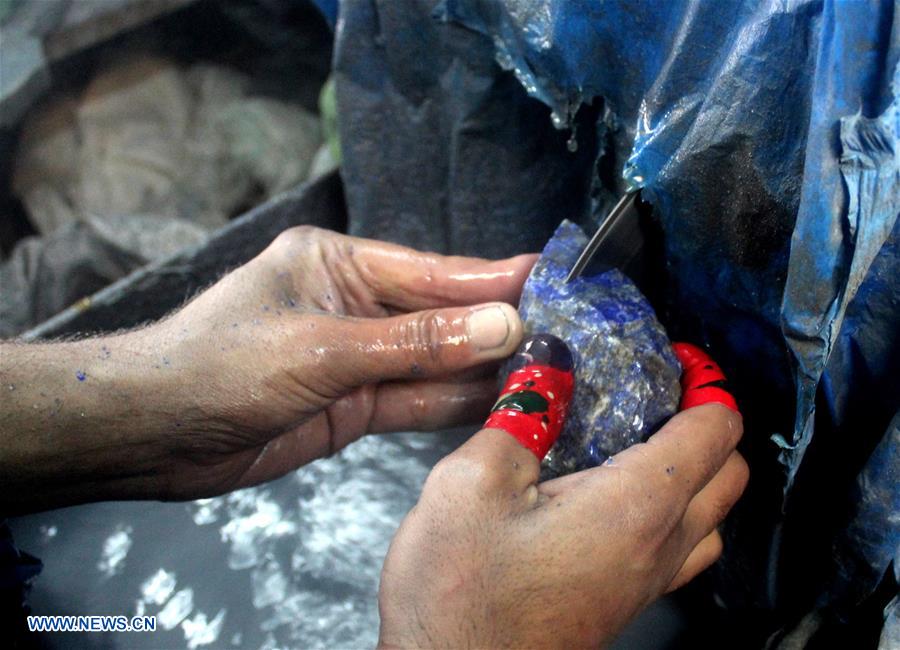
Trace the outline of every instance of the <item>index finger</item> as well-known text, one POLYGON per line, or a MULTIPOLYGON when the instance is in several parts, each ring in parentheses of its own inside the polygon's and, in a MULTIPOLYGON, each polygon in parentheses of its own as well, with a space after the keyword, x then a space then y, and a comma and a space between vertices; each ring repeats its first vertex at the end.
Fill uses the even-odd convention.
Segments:
POLYGON ((742 436, 743 426, 740 414, 718 403, 709 403, 680 412, 646 442, 633 446, 610 459, 602 469, 609 470, 617 468, 625 471, 658 497, 661 506, 683 511, 692 497, 708 483, 724 464, 742 436))
POLYGON ((492 301, 499 301, 517 305, 523 284, 538 256, 529 254, 494 261, 477 258, 452 256, 421 252, 399 245, 358 238, 347 237, 352 257, 362 277, 380 303, 403 310, 413 311, 450 306, 460 306, 492 301))
POLYGON ((567 499, 581 502, 589 510, 593 509, 596 495, 612 482, 624 497, 641 504, 648 519, 655 520, 652 515, 664 515, 663 519, 679 520, 690 501, 713 477, 723 465, 741 437, 743 429, 740 414, 718 403, 711 403, 688 409, 677 414, 646 442, 637 444, 611 457, 601 466, 550 480, 541 485, 542 490, 551 497, 565 495, 567 499))

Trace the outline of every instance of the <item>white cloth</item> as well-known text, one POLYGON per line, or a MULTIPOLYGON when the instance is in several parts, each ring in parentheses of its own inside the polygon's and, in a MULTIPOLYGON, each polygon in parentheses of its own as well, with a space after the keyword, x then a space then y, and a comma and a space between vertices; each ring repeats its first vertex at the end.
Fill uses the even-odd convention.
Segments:
POLYGON ((53 98, 25 122, 13 176, 13 190, 21 198, 38 232, 50 233, 65 223, 133 215, 149 215, 186 220, 207 230, 221 226, 232 216, 305 179, 321 139, 318 117, 282 101, 249 95, 250 80, 243 74, 221 67, 198 63, 186 69, 164 59, 145 57, 118 62, 97 74, 80 94, 53 98))

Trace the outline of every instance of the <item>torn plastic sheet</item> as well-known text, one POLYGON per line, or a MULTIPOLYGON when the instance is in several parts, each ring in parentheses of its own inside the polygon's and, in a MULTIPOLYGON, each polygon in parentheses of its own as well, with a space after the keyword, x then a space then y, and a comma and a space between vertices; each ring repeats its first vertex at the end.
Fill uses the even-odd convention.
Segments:
MULTIPOLYGON (((845 62, 852 68, 826 67, 812 92, 831 112, 813 114, 804 174, 808 180, 803 187, 782 309, 786 339, 796 361, 796 379, 798 390, 797 419, 791 440, 778 440, 784 451, 780 458, 788 468, 788 489, 793 481, 814 432, 815 393, 843 321, 846 309, 868 274, 869 268, 895 226, 900 209, 900 70, 895 51, 890 104, 878 118, 865 118, 858 103, 867 89, 855 87, 866 79, 862 58, 849 57, 845 62), (839 150, 834 151, 834 119, 840 118, 839 150), (850 108, 852 115, 840 115, 850 108), (811 286, 822 288, 809 292, 811 286), (839 85, 843 92, 834 91, 839 85)), ((866 30, 865 20, 878 18, 859 11, 857 3, 839 3, 826 9, 822 19, 828 23, 830 39, 823 41, 821 57, 827 62, 832 51, 839 52, 864 40, 858 32, 866 30)))
MULTIPOLYGON (((898 207, 896 101, 890 87, 900 53, 896 7, 888 0, 867 3, 829 1, 670 3, 612 0, 600 4, 583 0, 454 0, 395 3, 371 0, 343 4, 337 28, 335 68, 351 230, 436 250, 496 256, 536 249, 563 217, 587 224, 628 186, 641 186, 664 230, 666 287, 654 307, 672 337, 707 345, 732 380, 748 432, 743 445, 755 479, 725 530, 726 556, 717 569, 723 603, 755 612, 754 635, 765 635, 816 607, 834 571, 829 552, 853 516, 855 482, 900 406, 898 207)), ((874 514, 849 543, 864 544, 886 525, 874 514)), ((875 559, 871 575, 884 573, 875 559)))
MULTIPOLYGON (((873 585, 877 584, 892 563, 896 572, 900 570, 900 465, 900 410, 857 479, 855 489, 857 498, 854 507, 854 512, 849 524, 839 535, 834 546, 834 556, 837 566, 835 584, 828 592, 839 594, 852 605, 864 598, 873 585)), ((823 598, 821 605, 828 605, 827 599, 823 598)), ((900 627, 894 632, 900 634, 900 627)))
MULTIPOLYGON (((896 34, 891 48, 864 58, 843 54, 868 42, 879 46, 891 29, 889 3, 764 3, 730 2, 687 9, 676 4, 638 8, 639 3, 611 2, 600 7, 588 2, 443 0, 434 14, 491 36, 500 66, 513 71, 526 91, 551 107, 557 127, 569 126, 580 104, 602 96, 621 114, 633 146, 623 175, 630 186, 639 187, 664 212, 684 213, 694 206, 673 204, 670 185, 680 176, 689 176, 700 190, 705 182, 688 164, 690 158, 716 147, 733 150, 735 138, 755 138, 751 156, 765 182, 783 184, 772 189, 778 203, 790 207, 787 193, 801 192, 792 262, 783 311, 786 337, 800 367, 800 415, 809 408, 831 347, 823 338, 814 352, 805 345, 806 337, 834 337, 840 329, 840 319, 900 213, 900 159, 897 103, 900 99, 900 68, 894 67, 894 101, 878 119, 863 117, 859 104, 871 91, 875 74, 883 74, 897 57, 896 34), (773 113, 760 108, 796 99, 811 112, 811 142, 800 125, 776 124, 778 133, 771 133, 773 113), (831 297, 807 290, 812 281, 807 271, 830 263, 835 275, 845 277, 831 297), (848 220, 849 236, 829 242, 833 229, 821 227, 823 208, 833 221, 848 220), (822 70, 814 86, 801 80, 809 67, 822 70), (839 119, 842 153, 834 150, 832 127, 839 119), (691 56, 686 47, 703 40, 704 58, 691 56), (833 170, 839 164, 849 203, 843 206, 841 179, 833 170), (807 165, 800 189, 793 182, 803 161, 807 165), (843 96, 831 97, 838 82, 844 82, 843 96), (853 260, 848 270, 840 268, 849 252, 853 260), (821 34, 817 61, 814 46, 821 34)), ((803 434, 807 417, 801 417, 789 442, 779 437, 784 448, 798 451, 781 456, 789 469, 788 488, 796 472, 808 435, 803 434)))

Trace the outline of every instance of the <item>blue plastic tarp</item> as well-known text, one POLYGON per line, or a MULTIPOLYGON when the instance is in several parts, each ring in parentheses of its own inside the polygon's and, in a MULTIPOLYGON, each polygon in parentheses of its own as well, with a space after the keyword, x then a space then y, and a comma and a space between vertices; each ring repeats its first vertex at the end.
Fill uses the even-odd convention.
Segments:
POLYGON ((441 251, 496 256, 539 249, 563 217, 590 227, 626 187, 640 187, 664 231, 665 291, 654 306, 672 337, 706 344, 729 374, 746 418, 744 447, 753 475, 749 491, 725 530, 726 556, 719 569, 719 594, 730 607, 755 612, 762 635, 790 625, 816 607, 836 621, 847 621, 900 561, 898 422, 900 395, 900 8, 889 0, 663 2, 656 0, 360 0, 341 4, 334 63, 351 231, 441 251))

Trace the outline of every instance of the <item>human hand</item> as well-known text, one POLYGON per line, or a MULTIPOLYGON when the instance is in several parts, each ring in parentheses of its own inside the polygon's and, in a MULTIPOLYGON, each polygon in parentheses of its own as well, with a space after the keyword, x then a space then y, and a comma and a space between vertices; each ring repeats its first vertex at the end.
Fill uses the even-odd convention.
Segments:
POLYGON ((13 514, 103 499, 185 499, 212 495, 272 479, 312 459, 336 451, 365 433, 437 429, 477 421, 490 406, 494 383, 492 363, 509 355, 521 339, 522 326, 513 306, 536 256, 526 255, 499 261, 436 255, 301 226, 284 232, 259 256, 229 274, 167 319, 143 328, 111 336, 26 345, 11 342, 0 345, 0 382, 4 387, 4 408, 0 410, 0 513, 13 514))
POLYGON ((349 237, 305 226, 286 231, 255 259, 232 272, 169 319, 148 329, 146 346, 162 350, 176 385, 184 387, 177 425, 167 439, 170 448, 165 497, 184 498, 219 493, 271 479, 317 457, 333 453, 364 434, 403 430, 430 430, 474 422, 488 411, 494 391, 493 369, 484 365, 510 355, 521 339, 522 326, 514 307, 535 257, 528 254, 499 262, 421 253, 399 246, 349 237))
MULTIPOLYGON (((426 482, 420 500, 402 524, 390 548, 383 571, 379 601, 382 619, 380 647, 596 647, 606 645, 632 618, 657 597, 686 583, 718 558, 723 543, 715 529, 743 491, 749 474, 745 462, 734 449, 742 433, 741 415, 720 403, 708 403, 680 412, 645 443, 635 445, 596 468, 538 484, 539 460, 505 430, 484 429, 436 466, 426 482)), ((696 377, 686 374, 685 392, 695 393, 696 377)), ((723 393, 704 396, 711 402, 724 402, 723 393)))

